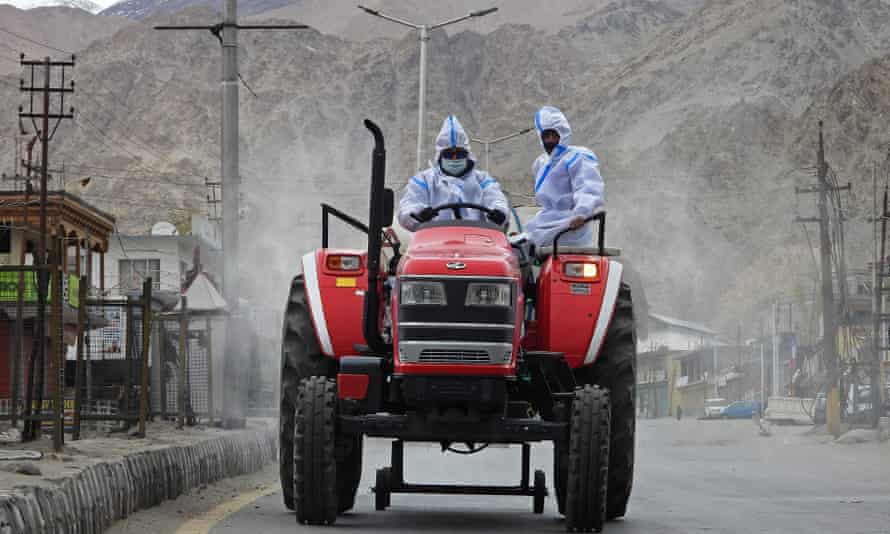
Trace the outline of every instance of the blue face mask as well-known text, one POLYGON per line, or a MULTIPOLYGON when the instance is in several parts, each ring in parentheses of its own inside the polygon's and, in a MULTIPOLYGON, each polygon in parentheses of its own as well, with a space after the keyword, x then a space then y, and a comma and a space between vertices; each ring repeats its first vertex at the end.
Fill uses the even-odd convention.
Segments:
POLYGON ((455 159, 443 159, 440 160, 441 169, 448 175, 457 177, 461 176, 465 173, 468 163, 467 158, 455 159))

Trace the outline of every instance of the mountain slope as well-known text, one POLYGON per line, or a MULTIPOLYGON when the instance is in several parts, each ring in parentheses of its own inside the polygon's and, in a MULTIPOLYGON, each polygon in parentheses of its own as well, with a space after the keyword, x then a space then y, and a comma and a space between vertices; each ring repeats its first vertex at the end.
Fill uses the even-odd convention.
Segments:
POLYGON ((101 17, 90 14, 82 10, 68 7, 42 7, 25 10, 6 5, 0 5, 0 58, 0 75, 20 73, 21 68, 18 64, 18 54, 24 53, 31 58, 41 58, 48 54, 55 58, 65 55, 60 50, 76 53, 84 49, 94 42, 105 39, 133 22, 117 17, 101 17), (49 45, 54 48, 48 48, 37 43, 49 45))

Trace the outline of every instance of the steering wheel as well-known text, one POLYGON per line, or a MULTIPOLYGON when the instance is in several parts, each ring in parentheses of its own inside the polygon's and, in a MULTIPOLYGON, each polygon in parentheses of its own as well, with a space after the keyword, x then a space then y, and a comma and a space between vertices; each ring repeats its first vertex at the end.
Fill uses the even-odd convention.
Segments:
POLYGON ((464 208, 475 209, 489 215, 493 214, 496 210, 491 209, 481 205, 473 203, 458 202, 456 203, 451 203, 445 204, 432 208, 434 213, 434 217, 438 215, 442 211, 450 209, 453 211, 456 220, 462 220, 460 210, 464 208))

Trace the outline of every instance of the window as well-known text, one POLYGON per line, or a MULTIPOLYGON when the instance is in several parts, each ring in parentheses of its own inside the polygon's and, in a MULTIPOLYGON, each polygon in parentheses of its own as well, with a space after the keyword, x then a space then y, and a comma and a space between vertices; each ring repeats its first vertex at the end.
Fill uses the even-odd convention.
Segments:
POLYGON ((119 260, 119 287, 122 292, 136 291, 140 291, 145 278, 151 277, 153 290, 160 290, 160 259, 128 259, 126 260, 119 260))
POLYGON ((3 226, 5 227, 0 227, 0 254, 9 254, 11 251, 11 231, 9 227, 3 226))

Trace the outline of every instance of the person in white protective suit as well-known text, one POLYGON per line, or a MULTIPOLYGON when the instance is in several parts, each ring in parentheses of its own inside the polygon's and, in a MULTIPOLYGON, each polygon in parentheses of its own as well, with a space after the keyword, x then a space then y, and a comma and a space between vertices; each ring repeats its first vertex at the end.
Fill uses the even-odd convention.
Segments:
POLYGON ((465 220, 488 220, 500 226, 505 223, 509 205, 497 181, 485 171, 476 169, 476 160, 469 147, 469 137, 456 117, 449 115, 445 120, 436 141, 436 158, 429 168, 412 177, 405 186, 399 206, 398 221, 407 230, 413 232, 422 223, 432 220, 454 220, 453 210, 443 210, 436 214, 433 208, 446 204, 462 202, 481 205, 494 211, 489 214, 470 208, 461 209, 461 218, 465 220))
POLYGON ((555 235, 569 227, 573 230, 560 238, 559 245, 576 246, 591 246, 593 239, 592 224, 583 222, 603 207, 604 182, 599 172, 599 162, 594 152, 585 147, 569 145, 572 131, 564 114, 555 107, 545 106, 535 114, 535 126, 545 152, 534 161, 532 169, 535 178, 534 189, 536 201, 543 209, 527 223, 525 231, 529 239, 537 248, 552 245, 555 235))

